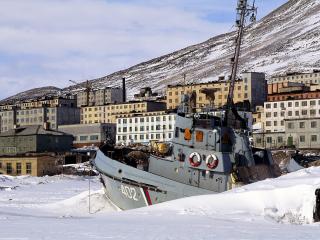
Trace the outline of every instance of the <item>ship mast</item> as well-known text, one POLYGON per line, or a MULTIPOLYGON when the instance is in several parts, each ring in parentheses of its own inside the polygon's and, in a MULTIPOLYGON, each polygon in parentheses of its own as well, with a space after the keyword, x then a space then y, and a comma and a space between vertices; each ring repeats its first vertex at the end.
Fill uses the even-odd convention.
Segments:
POLYGON ((236 27, 238 28, 236 41, 236 45, 234 53, 234 56, 231 58, 232 70, 229 89, 226 108, 227 106, 225 117, 225 121, 227 125, 231 125, 229 123, 230 118, 229 116, 231 111, 234 107, 233 96, 234 98, 234 90, 235 84, 237 77, 238 66, 240 54, 243 35, 246 22, 246 18, 250 15, 250 21, 255 21, 256 17, 255 18, 256 13, 255 0, 253 1, 253 5, 251 7, 248 3, 248 0, 238 0, 237 7, 237 12, 236 27))

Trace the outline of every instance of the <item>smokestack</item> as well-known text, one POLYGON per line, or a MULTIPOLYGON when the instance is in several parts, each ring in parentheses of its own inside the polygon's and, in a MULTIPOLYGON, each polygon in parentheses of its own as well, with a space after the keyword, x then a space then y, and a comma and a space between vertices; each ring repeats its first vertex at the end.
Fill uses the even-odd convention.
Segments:
POLYGON ((122 83, 123 95, 123 102, 126 102, 126 84, 124 76, 122 79, 122 83))

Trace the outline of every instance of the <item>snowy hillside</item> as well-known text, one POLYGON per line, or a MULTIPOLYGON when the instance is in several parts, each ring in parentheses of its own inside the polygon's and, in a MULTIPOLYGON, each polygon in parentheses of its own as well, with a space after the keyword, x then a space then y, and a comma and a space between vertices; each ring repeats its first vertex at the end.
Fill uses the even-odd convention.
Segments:
MULTIPOLYGON (((311 71, 316 68, 320 69, 320 43, 319 38, 320 30, 320 0, 289 0, 288 2, 265 17, 258 22, 248 27, 245 34, 245 38, 242 50, 242 56, 240 64, 240 71, 253 71, 266 72, 268 76, 291 71, 311 71)), ((136 65, 132 67, 92 81, 93 85, 98 88, 104 86, 119 86, 121 78, 124 76, 129 80, 127 85, 131 95, 141 87, 145 86, 146 80, 156 90, 163 90, 166 85, 182 82, 183 74, 187 74, 187 78, 188 82, 199 82, 216 80, 219 75, 228 75, 230 72, 230 60, 234 47, 235 33, 232 32, 227 34, 219 35, 204 42, 149 61, 136 65)), ((77 85, 65 90, 69 90, 75 91, 81 88, 81 85, 77 85)))
POLYGON ((183 239, 197 240, 216 239, 293 239, 308 240, 319 239, 320 231, 320 223, 313 223, 312 216, 315 199, 315 189, 320 188, 320 168, 309 168, 274 179, 270 179, 220 194, 192 197, 173 201, 144 208, 123 212, 119 212, 104 196, 98 178, 91 178, 91 214, 88 213, 88 184, 89 178, 66 176, 60 176, 36 178, 32 177, 10 177, 0 175, 0 227, 1 225, 0 238, 9 239, 121 239, 139 240, 144 239, 170 240, 183 239))

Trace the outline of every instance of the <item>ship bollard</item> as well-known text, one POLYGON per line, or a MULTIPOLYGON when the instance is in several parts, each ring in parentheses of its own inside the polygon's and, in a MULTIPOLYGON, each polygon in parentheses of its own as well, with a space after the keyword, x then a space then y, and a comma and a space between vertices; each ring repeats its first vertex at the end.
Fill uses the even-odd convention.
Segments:
POLYGON ((316 198, 316 202, 314 210, 313 219, 314 217, 314 222, 319 222, 320 220, 320 189, 317 189, 315 192, 316 198))

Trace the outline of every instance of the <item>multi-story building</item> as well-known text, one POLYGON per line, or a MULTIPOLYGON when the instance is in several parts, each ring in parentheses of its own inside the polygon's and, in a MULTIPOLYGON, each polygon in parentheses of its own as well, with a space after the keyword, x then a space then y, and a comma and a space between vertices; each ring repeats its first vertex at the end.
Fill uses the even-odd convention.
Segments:
POLYGON ((313 99, 320 98, 320 91, 300 91, 298 92, 289 92, 278 94, 272 94, 267 96, 267 101, 273 102, 276 101, 281 101, 297 99, 313 99))
POLYGON ((114 104, 109 104, 104 106, 84 107, 81 108, 81 124, 100 123, 116 123, 116 118, 120 117, 131 116, 137 113, 141 113, 159 111, 163 111, 166 109, 166 105, 164 102, 150 101, 134 101, 130 102, 114 104))
POLYGON ((79 148, 87 146, 95 146, 100 147, 105 141, 110 140, 115 143, 116 128, 116 124, 102 123, 93 123, 91 124, 86 124, 64 125, 60 125, 58 129, 59 131, 64 132, 70 134, 74 136, 73 146, 76 148, 79 148))
POLYGON ((123 102, 123 97, 124 99, 123 93, 123 89, 118 87, 119 88, 112 88, 108 87, 108 88, 99 89, 87 91, 81 91, 77 93, 77 106, 80 107, 84 106, 88 106, 88 99, 89 101, 89 106, 99 106, 111 103, 118 103, 123 102), (88 96, 88 92, 89 94, 89 99, 88 96))
POLYGON ((272 147, 277 148, 283 146, 290 146, 294 145, 298 148, 320 148, 320 121, 319 123, 320 115, 320 98, 307 98, 305 99, 297 99, 269 102, 264 103, 264 111, 263 115, 262 128, 259 133, 254 134, 254 140, 257 146, 264 147, 272 147))
POLYGON ((23 109, 40 108, 45 106, 48 107, 68 107, 73 108, 77 106, 76 99, 72 96, 68 97, 44 97, 39 99, 29 100, 19 102, 19 101, 13 104, 5 104, 0 105, 0 111, 12 110, 15 109, 23 109))
POLYGON ((70 150, 72 146, 73 137, 72 135, 48 129, 40 125, 33 125, 31 126, 20 127, 1 133, 0 136, 0 155, 19 155, 29 153, 57 152, 65 152, 70 150))
POLYGON ((117 119, 117 128, 116 143, 118 144, 122 143, 126 144, 135 143, 139 143, 146 144, 153 140, 160 141, 165 141, 167 142, 172 140, 174 129, 176 116, 173 114, 167 114, 163 112, 154 112, 154 115, 144 116, 126 117, 117 119))
POLYGON ((55 174, 57 170, 57 166, 63 155, 70 150, 72 146, 73 136, 63 133, 43 128, 44 127, 35 125, 24 127, 16 128, 0 134, 0 173, 11 175, 24 175, 41 176, 49 174, 55 174))
MULTIPOLYGON (((268 83, 268 95, 276 94, 281 93, 287 93, 303 91, 309 91, 311 90, 311 86, 308 86, 303 83, 297 82, 287 82, 289 81, 280 82, 276 81, 278 82, 274 82, 268 83)), ((315 86, 317 86, 316 84, 315 86)))
POLYGON ((316 84, 320 84, 320 71, 315 71, 311 73, 289 73, 285 75, 277 76, 272 77, 270 80, 271 83, 284 82, 289 82, 302 83, 306 85, 316 84))
MULTIPOLYGON (((214 107, 221 107, 226 104, 228 96, 229 90, 229 81, 215 81, 217 82, 201 83, 197 84, 181 85, 169 85, 166 92, 167 98, 167 109, 176 109, 179 105, 181 101, 181 96, 185 93, 190 93, 194 91, 196 92, 196 100, 197 108, 201 108, 210 107, 210 101, 207 97, 202 91, 204 89, 210 89, 215 90, 215 94, 214 107)), ((266 99, 267 91, 267 84, 264 73, 246 72, 242 74, 242 79, 235 83, 234 96, 234 103, 237 103, 247 101, 251 102, 251 107, 253 108, 258 105, 262 105, 266 99)))
POLYGON ((44 107, 36 108, 16 109, 5 111, 0 112, 0 122, 1 132, 4 132, 14 128, 16 126, 42 125, 45 123, 49 124, 49 128, 56 130, 59 125, 72 124, 80 123, 80 108, 59 106, 60 107, 44 107))

